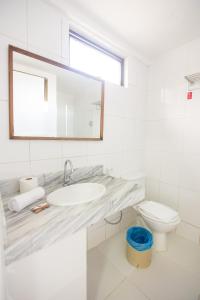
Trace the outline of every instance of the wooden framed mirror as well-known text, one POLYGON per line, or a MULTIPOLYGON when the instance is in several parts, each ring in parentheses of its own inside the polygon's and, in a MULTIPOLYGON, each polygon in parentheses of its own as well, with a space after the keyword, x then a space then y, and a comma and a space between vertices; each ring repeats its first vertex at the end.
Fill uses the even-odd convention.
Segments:
POLYGON ((9 123, 10 139, 49 140, 89 140, 94 141, 103 140, 104 106, 104 81, 69 67, 60 63, 27 51, 10 45, 9 48, 9 123))

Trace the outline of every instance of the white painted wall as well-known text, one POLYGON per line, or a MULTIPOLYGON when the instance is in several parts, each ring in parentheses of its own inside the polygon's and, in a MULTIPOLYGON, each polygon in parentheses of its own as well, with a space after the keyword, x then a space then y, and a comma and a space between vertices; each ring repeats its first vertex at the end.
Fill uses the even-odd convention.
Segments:
POLYGON ((176 232, 188 238, 199 244, 200 228, 200 116, 200 90, 196 90, 193 94, 193 101, 186 101, 186 93, 187 85, 184 76, 200 71, 200 38, 172 51, 161 57, 155 61, 149 70, 148 98, 147 109, 147 117, 146 126, 147 130, 146 153, 147 189, 147 195, 148 199, 159 201, 171 206, 178 210, 183 221, 176 232))

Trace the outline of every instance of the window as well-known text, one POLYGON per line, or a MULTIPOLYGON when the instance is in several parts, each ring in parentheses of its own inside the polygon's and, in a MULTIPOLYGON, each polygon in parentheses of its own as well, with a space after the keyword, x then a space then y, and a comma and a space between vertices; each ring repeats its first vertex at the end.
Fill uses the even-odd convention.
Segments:
POLYGON ((83 37, 75 32, 70 30, 70 65, 71 67, 107 81, 109 81, 116 84, 123 85, 124 70, 124 60, 120 57, 107 50, 83 37))

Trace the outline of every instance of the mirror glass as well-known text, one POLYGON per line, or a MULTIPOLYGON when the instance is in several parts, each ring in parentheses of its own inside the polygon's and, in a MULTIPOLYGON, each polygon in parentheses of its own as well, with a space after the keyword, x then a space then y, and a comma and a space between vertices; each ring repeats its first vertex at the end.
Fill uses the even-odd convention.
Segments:
POLYGON ((36 55, 29 56, 25 50, 25 54, 16 51, 12 51, 12 76, 10 84, 10 88, 12 89, 11 98, 12 105, 10 106, 12 119, 11 122, 11 138, 41 138, 82 139, 103 139, 103 81, 80 73, 70 68, 58 63, 51 64, 49 59, 42 60, 36 55))

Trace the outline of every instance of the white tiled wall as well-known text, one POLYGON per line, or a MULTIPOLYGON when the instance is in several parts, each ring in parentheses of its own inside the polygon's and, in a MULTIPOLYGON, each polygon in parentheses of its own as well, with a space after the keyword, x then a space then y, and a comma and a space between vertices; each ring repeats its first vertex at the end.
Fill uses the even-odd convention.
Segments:
MULTIPOLYGON (((132 208, 131 207, 124 209, 122 212, 122 218, 121 220, 118 224, 114 225, 109 224, 104 220, 102 220, 97 223, 96 223, 88 228, 88 249, 95 247, 105 240, 110 238, 119 232, 124 230, 133 225, 137 223, 136 215, 136 211, 132 208)), ((106 218, 109 222, 115 222, 117 223, 120 218, 120 212, 118 212, 106 218)))
POLYGON ((178 210, 182 219, 182 223, 178 228, 177 232, 187 238, 199 243, 200 229, 200 116, 200 90, 193 91, 193 101, 187 101, 186 98, 187 85, 184 76, 200 71, 200 38, 172 51, 156 60, 149 69, 148 92, 148 97, 146 113, 146 161, 147 183, 147 198, 165 203, 178 210))
POLYGON ((105 121, 104 140, 99 142, 45 141, 12 141, 8 139, 8 75, 7 56, 8 44, 12 44, 31 51, 67 64, 69 56, 68 53, 68 37, 69 23, 66 17, 60 11, 40 0, 0 0, 0 103, 0 179, 44 172, 54 171, 62 169, 65 158, 70 158, 76 167, 92 164, 104 164, 107 169, 112 169, 113 174, 120 175, 128 173, 137 173, 143 171, 144 165, 144 105, 146 89, 146 80, 147 70, 145 66, 134 58, 127 57, 129 87, 125 88, 107 83, 105 89, 105 121))
MULTIPOLYGON (((106 83, 105 88, 105 119, 104 140, 99 142, 51 141, 18 141, 9 140, 8 135, 8 70, 7 59, 8 43, 17 46, 61 62, 67 64, 69 59, 68 50, 68 41, 69 23, 66 17, 54 8, 39 0, 0 0, 0 179, 8 178, 61 170, 66 159, 71 159, 75 167, 79 167, 87 165, 103 164, 112 174, 118 176, 129 175, 133 175, 144 171, 144 126, 145 122, 144 115, 144 109, 146 97, 147 68, 136 59, 130 56, 126 60, 126 74, 128 74, 128 88, 121 87, 110 83, 106 83)), ((131 213, 126 212, 121 224, 118 226, 107 225, 100 223, 90 229, 88 237, 89 241, 89 247, 94 246, 102 240, 111 236, 118 231, 133 222, 133 217, 131 213)))
MULTIPOLYGON (((8 44, 12 44, 67 64, 69 59, 68 50, 68 37, 69 21, 60 11, 39 0, 0 0, 1 7, 0 12, 0 179, 59 170, 63 168, 64 160, 69 157, 76 167, 92 164, 102 164, 114 174, 118 176, 143 172, 146 162, 147 182, 147 194, 149 199, 163 202, 179 210, 183 222, 177 231, 186 237, 198 242, 200 231, 200 132, 200 90, 196 90, 192 101, 185 101, 186 83, 183 75, 200 72, 200 40, 196 40, 165 55, 156 60, 149 69, 148 92, 148 100, 146 105, 146 88, 147 74, 145 66, 133 57, 129 56, 126 62, 128 69, 128 89, 107 83, 105 89, 105 121, 104 140, 100 142, 41 141, 12 141, 8 139, 8 75, 7 56, 8 44), (146 159, 144 162, 144 154, 146 148, 146 159), (146 109, 146 117, 143 115, 146 109), (146 144, 144 137, 146 132, 146 144)), ((98 232, 102 239, 111 234, 113 229, 102 230, 100 225, 98 232)))

